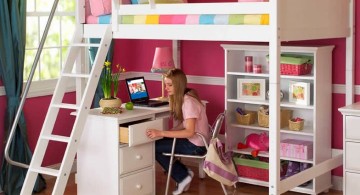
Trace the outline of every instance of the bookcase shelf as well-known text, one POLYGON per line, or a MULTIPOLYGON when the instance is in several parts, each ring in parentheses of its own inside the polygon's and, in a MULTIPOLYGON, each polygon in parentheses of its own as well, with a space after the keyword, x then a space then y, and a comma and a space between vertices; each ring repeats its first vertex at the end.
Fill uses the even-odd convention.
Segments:
MULTIPOLYGON (((300 159, 285 157, 278 157, 283 161, 290 161, 302 163, 308 163, 314 166, 331 158, 331 109, 332 101, 331 97, 332 93, 332 51, 335 46, 302 47, 294 46, 285 46, 281 47, 281 53, 286 54, 301 55, 308 56, 313 59, 313 66, 310 74, 304 75, 272 75, 265 56, 269 54, 269 46, 247 45, 230 45, 224 44, 222 46, 225 52, 225 108, 227 112, 225 142, 227 150, 231 150, 236 154, 240 154, 247 155, 251 154, 252 149, 237 149, 237 144, 240 142, 244 143, 248 135, 254 133, 269 133, 269 128, 259 126, 257 118, 254 124, 248 125, 238 124, 235 115, 237 107, 247 111, 258 111, 260 106, 264 105, 269 106, 269 98, 248 97, 244 98, 241 89, 244 87, 239 87, 239 80, 246 81, 252 81, 265 80, 265 86, 260 85, 260 87, 266 87, 265 92, 269 91, 269 82, 270 78, 280 76, 279 88, 283 92, 284 96, 278 105, 280 110, 284 109, 292 111, 292 117, 299 117, 304 119, 304 128, 299 131, 294 131, 290 130, 288 125, 280 128, 280 140, 293 139, 312 142, 313 148, 312 159, 300 159), (300 83, 309 87, 308 92, 303 93, 309 98, 306 104, 292 101, 290 87, 295 83, 300 83), (245 72, 245 56, 253 56, 253 64, 262 64, 262 73, 245 72)), ((331 171, 324 174, 313 179, 309 185, 294 188, 293 191, 309 194, 317 194, 331 187, 331 171)), ((268 186, 268 182, 258 180, 249 178, 239 177, 239 181, 256 185, 268 186)), ((258 156, 265 157, 269 157, 268 151, 261 151, 258 156)))

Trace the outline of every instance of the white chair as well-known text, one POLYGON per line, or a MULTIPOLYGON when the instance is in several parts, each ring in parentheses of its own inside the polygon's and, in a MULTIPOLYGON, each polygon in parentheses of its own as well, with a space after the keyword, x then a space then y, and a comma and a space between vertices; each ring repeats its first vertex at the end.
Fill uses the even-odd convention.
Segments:
MULTIPOLYGON (((176 138, 174 138, 172 146, 172 150, 171 153, 163 153, 163 155, 168 156, 170 156, 170 160, 168 173, 166 187, 165 195, 169 194, 168 193, 170 180, 171 178, 172 167, 174 162, 174 157, 179 158, 187 158, 200 159, 202 165, 204 161, 206 156, 206 152, 204 155, 192 155, 178 154, 174 154, 176 142, 176 138)), ((212 132, 212 138, 216 138, 218 135, 225 117, 225 112, 219 114, 211 127, 209 124, 210 129, 212 132)), ((208 143, 204 137, 204 136, 199 133, 196 132, 196 135, 200 137, 204 143, 206 148, 207 150, 208 148, 208 143)), ((227 195, 227 192, 224 185, 221 182, 221 185, 225 195, 227 195)))

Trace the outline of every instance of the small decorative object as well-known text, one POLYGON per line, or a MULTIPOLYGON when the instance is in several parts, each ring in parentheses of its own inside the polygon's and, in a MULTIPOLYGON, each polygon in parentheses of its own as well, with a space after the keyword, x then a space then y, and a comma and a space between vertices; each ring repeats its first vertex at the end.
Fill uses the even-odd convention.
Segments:
POLYGON ((245 56, 245 72, 253 72, 253 57, 251 56, 245 56))
POLYGON ((269 107, 266 105, 262 105, 259 107, 259 111, 264 114, 267 115, 269 115, 269 107))
POLYGON ((252 148, 253 150, 251 153, 253 157, 257 157, 259 151, 268 151, 269 147, 269 138, 267 134, 265 133, 258 134, 256 133, 250 133, 246 138, 246 143, 244 144, 240 142, 237 146, 238 149, 252 148))
POLYGON ((253 67, 253 72, 256 73, 262 73, 262 65, 260 64, 255 64, 253 67))
POLYGON ((265 83, 265 79, 238 79, 237 81, 238 99, 242 99, 261 100, 265 100, 265 87, 266 89, 265 83))
POLYGON ((101 99, 99 103, 101 108, 103 108, 103 113, 110 114, 115 114, 120 113, 122 112, 120 108, 122 103, 121 99, 117 98, 119 83, 119 79, 120 73, 125 72, 125 69, 117 65, 113 68, 116 70, 112 70, 111 62, 107 61, 104 64, 103 73, 100 79, 102 90, 103 90, 104 98, 101 99), (111 109, 109 112, 109 109, 104 109, 107 108, 118 108, 116 109, 111 109))
MULTIPOLYGON (((309 163, 300 162, 292 161, 287 161, 288 163, 286 170, 285 169, 286 174, 283 176, 281 176, 281 179, 284 179, 290 177, 294 175, 311 167, 313 166, 309 163)), ((310 180, 300 185, 301 186, 303 187, 308 185, 313 182, 310 180)))
POLYGON ((295 158, 300 159, 309 160, 313 158, 313 142, 304 140, 290 139, 285 139, 280 142, 280 156, 283 157, 295 158))
POLYGON ((259 126, 264 127, 269 127, 269 107, 265 105, 263 105, 259 107, 258 114, 258 122, 259 126))
POLYGON ((306 105, 310 105, 310 83, 303 82, 289 81, 289 102, 291 102, 297 104, 306 105))
POLYGON ((132 102, 128 102, 125 104, 125 108, 128 110, 133 110, 133 106, 134 106, 132 102))
POLYGON ((101 113, 104 114, 117 114, 122 113, 122 108, 120 107, 104 107, 101 113))
POLYGON ((293 118, 289 120, 289 129, 295 131, 299 131, 303 129, 304 125, 304 119, 297 117, 298 118, 293 118))
MULTIPOLYGON (((282 101, 284 97, 283 91, 281 89, 280 91, 280 101, 282 101)), ((266 99, 269 99, 269 89, 266 93, 266 99)))

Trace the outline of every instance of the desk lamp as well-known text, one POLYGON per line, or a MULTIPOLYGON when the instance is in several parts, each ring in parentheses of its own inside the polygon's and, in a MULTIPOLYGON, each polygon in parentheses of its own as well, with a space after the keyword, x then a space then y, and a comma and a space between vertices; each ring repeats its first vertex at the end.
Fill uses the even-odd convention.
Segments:
POLYGON ((172 54, 172 51, 170 47, 156 47, 154 57, 153 63, 152 65, 151 72, 160 73, 162 73, 162 96, 156 99, 163 101, 167 101, 168 100, 164 95, 164 87, 165 89, 164 80, 164 73, 165 73, 169 70, 175 68, 174 62, 172 54))

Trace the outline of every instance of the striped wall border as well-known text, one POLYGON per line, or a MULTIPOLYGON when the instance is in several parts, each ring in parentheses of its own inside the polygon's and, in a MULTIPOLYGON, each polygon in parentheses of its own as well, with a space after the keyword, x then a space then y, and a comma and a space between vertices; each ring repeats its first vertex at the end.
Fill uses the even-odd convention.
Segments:
MULTIPOLYGON (((29 98, 43 96, 52 95, 56 85, 57 79, 49 80, 45 82, 33 82, 30 88, 29 93, 27 97, 29 98)), ((218 85, 223 86, 225 82, 223 77, 196 76, 192 75, 187 75, 188 83, 208 85, 218 85)), ((120 79, 122 80, 126 78, 141 76, 145 76, 146 80, 157 81, 161 81, 161 77, 158 73, 136 72, 128 72, 121 75, 120 79)), ((333 89, 333 93, 338 94, 345 94, 346 90, 345 84, 333 84, 332 89, 333 89)), ((67 92, 75 91, 75 84, 68 85, 67 92)), ((355 85, 355 95, 360 95, 360 85, 355 85)), ((0 96, 4 96, 6 94, 3 85, 0 88, 0 96)))

